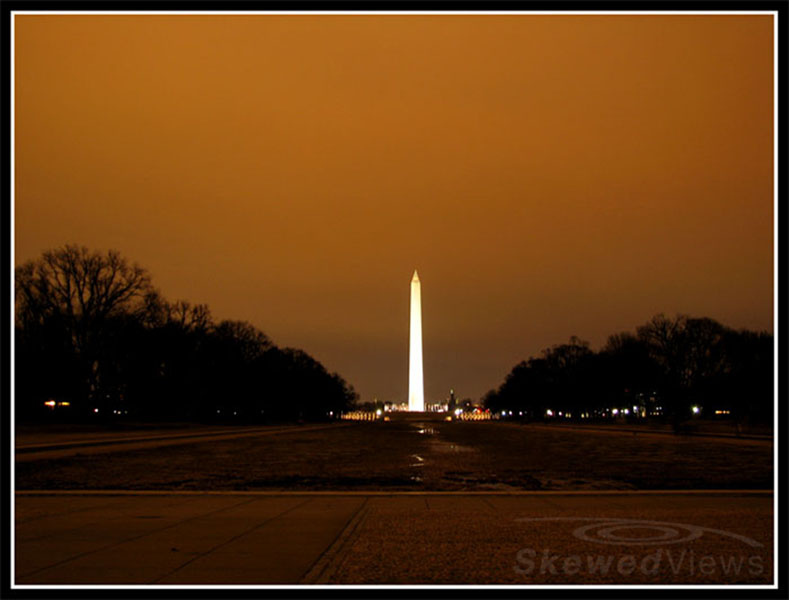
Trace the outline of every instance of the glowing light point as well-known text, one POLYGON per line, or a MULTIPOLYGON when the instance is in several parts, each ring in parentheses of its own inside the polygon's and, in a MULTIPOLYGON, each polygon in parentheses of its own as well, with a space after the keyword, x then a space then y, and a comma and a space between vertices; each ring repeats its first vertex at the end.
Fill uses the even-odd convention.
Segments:
POLYGON ((411 282, 410 311, 409 377, 409 384, 408 405, 409 411, 424 412, 424 395, 423 372, 422 345, 421 302, 421 285, 416 269, 411 282))

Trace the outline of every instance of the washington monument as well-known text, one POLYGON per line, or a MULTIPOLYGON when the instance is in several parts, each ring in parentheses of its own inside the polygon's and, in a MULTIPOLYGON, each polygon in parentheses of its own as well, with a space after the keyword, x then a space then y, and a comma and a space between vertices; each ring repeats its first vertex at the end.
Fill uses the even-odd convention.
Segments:
POLYGON ((424 412, 424 395, 423 372, 422 345, 421 304, 421 285, 416 269, 411 282, 410 311, 410 337, 409 360, 409 387, 408 404, 409 411, 424 412))

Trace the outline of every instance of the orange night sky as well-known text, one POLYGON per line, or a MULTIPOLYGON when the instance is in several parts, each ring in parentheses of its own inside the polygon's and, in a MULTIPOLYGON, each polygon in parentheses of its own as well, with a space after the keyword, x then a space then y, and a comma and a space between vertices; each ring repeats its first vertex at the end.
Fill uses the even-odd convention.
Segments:
POLYGON ((165 297, 209 304, 215 317, 251 321, 281 346, 301 347, 352 383, 365 399, 405 401, 407 391, 409 282, 416 267, 422 281, 426 401, 438 401, 453 387, 460 398, 476 398, 497 385, 517 362, 575 334, 598 348, 609 334, 633 329, 658 312, 711 316, 729 326, 773 331, 773 25, 771 16, 395 15, 55 16, 19 15, 15 22, 15 257, 18 264, 71 241, 99 250, 114 248, 148 269, 165 297))

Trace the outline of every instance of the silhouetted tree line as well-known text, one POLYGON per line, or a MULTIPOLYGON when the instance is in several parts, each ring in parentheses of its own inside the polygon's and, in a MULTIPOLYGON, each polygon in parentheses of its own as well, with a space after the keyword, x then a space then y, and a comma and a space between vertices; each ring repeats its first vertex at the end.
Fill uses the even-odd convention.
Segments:
POLYGON ((736 331, 708 318, 693 318, 681 314, 671 319, 659 313, 634 333, 612 334, 599 352, 592 351, 588 343, 573 336, 567 344, 556 345, 515 366, 498 389, 489 391, 482 400, 492 411, 506 410, 530 419, 572 415, 572 419, 587 418, 611 418, 611 409, 618 418, 662 418, 677 425, 690 417, 720 416, 735 419, 739 422, 771 423, 773 412, 773 336, 764 332, 736 331))
POLYGON ((302 350, 276 347, 266 335, 247 322, 227 320, 215 323, 207 306, 184 301, 168 302, 153 286, 147 270, 130 263, 116 251, 102 253, 69 244, 19 266, 15 273, 16 322, 15 335, 16 414, 24 420, 50 415, 77 419, 126 417, 159 420, 235 420, 239 421, 322 420, 332 411, 335 415, 351 406, 358 395, 337 373, 328 373, 322 365, 302 350))

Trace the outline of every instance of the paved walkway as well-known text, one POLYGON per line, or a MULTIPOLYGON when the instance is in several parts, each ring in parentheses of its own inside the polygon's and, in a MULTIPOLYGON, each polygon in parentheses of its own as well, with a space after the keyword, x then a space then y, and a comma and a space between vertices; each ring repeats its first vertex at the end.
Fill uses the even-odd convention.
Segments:
POLYGON ((63 584, 255 584, 505 584, 514 585, 606 583, 772 584, 773 497, 771 492, 543 493, 498 494, 434 493, 138 493, 120 492, 90 493, 17 492, 15 506, 15 584, 20 585, 63 584))
POLYGON ((743 433, 739 434, 721 431, 688 431, 682 434, 677 434, 669 425, 659 428, 647 426, 624 426, 619 424, 603 425, 589 425, 578 423, 524 423, 523 426, 548 430, 553 429, 559 429, 611 434, 628 435, 661 436, 677 437, 678 435, 686 437, 693 437, 714 438, 720 440, 747 441, 766 444, 772 444, 775 437, 771 434, 743 433))
POLYGON ((63 435, 42 433, 37 435, 17 436, 15 447, 15 461, 22 462, 70 457, 79 454, 103 454, 115 452, 242 438, 295 433, 332 428, 348 427, 350 423, 332 423, 307 426, 299 425, 246 427, 200 428, 184 430, 164 430, 156 432, 143 432, 109 433, 82 435, 63 435))

